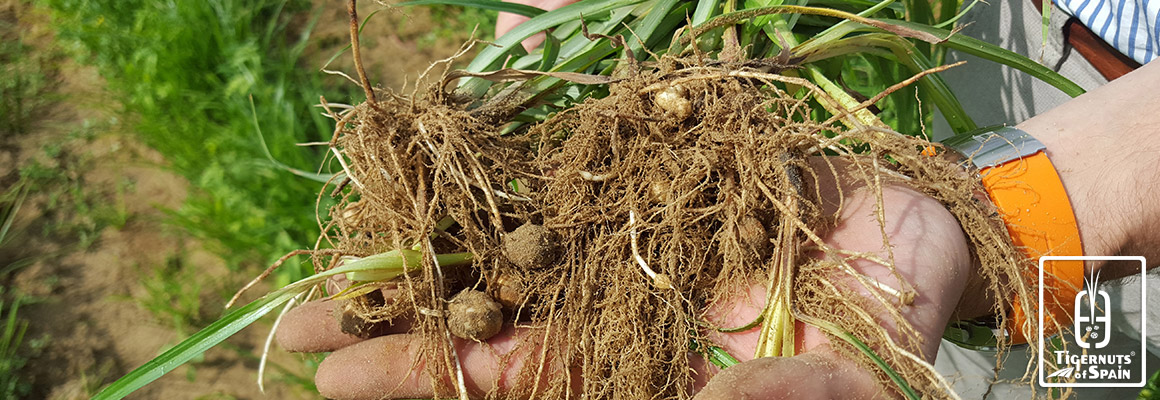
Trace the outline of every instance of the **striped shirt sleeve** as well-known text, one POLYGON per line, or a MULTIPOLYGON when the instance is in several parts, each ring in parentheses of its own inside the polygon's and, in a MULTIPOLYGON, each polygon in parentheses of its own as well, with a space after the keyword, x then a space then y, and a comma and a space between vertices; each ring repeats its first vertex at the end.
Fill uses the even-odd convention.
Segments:
POLYGON ((1066 13, 1076 17, 1101 38, 1125 55, 1143 64, 1153 60, 1160 51, 1160 0, 1054 0, 1055 4, 1066 13))

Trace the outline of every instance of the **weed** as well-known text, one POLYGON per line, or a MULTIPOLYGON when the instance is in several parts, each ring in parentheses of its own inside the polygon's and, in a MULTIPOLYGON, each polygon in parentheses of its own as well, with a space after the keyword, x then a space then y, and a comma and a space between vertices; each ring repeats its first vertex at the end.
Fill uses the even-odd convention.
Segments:
MULTIPOLYGON (((31 388, 30 384, 22 379, 18 373, 25 365, 28 359, 26 354, 22 354, 21 347, 24 341, 24 336, 28 326, 28 322, 18 317, 18 311, 23 300, 22 296, 17 295, 6 303, 3 298, 8 296, 0 297, 0 398, 12 399, 26 395, 31 388)), ((7 294, 0 290, 0 296, 7 294)))
MULTIPOLYGON (((93 157, 85 150, 95 137, 92 131, 98 129, 96 125, 86 124, 67 135, 66 140, 50 142, 42 147, 40 153, 19 169, 19 179, 14 187, 26 192, 37 194, 44 202, 37 205, 42 214, 40 235, 67 239, 83 249, 88 247, 96 240, 103 229, 110 226, 121 227, 128 222, 128 213, 124 198, 132 182, 122 180, 111 187, 95 188, 87 184, 83 172, 91 167, 94 161, 93 157)), ((17 196, 11 189, 5 198, 17 196)))
POLYGON ((202 311, 200 295, 203 285, 196 270, 186 264, 184 254, 179 253, 168 256, 165 265, 153 270, 141 283, 145 291, 145 295, 137 298, 138 304, 159 320, 163 321, 174 328, 180 336, 190 334, 190 329, 202 326, 207 322, 202 316, 202 311))
POLYGON ((1154 374, 1153 374, 1139 394, 1137 400, 1156 400, 1160 399, 1160 371, 1158 371, 1154 374))
POLYGON ((7 10, 0 10, 4 14, 4 18, 0 18, 0 139, 27 132, 37 111, 53 101, 46 94, 54 84, 60 53, 54 50, 33 49, 34 45, 28 43, 25 31, 16 24, 29 7, 19 4, 7 10))
MULTIPOLYGON (((11 399, 27 395, 31 388, 30 384, 18 374, 31 356, 30 353, 43 348, 43 340, 34 341, 26 346, 24 339, 29 323, 18 316, 19 308, 28 300, 21 294, 13 291, 6 286, 0 286, 0 398, 11 399)), ((24 185, 17 185, 9 189, 0 199, 0 250, 10 243, 9 230, 28 193, 24 185)), ((8 281, 10 273, 22 265, 19 261, 0 266, 0 281, 8 281)))

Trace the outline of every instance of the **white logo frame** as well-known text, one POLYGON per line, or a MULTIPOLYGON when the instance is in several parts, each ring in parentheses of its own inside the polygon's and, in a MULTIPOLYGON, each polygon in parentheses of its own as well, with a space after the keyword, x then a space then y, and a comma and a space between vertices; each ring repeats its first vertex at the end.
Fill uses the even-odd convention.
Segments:
POLYGON ((1098 383, 1094 382, 1078 383, 1046 383, 1043 359, 1046 339, 1044 332, 1044 307, 1038 307, 1038 333, 1039 341, 1037 358, 1039 383, 1040 387, 1095 387, 1099 388, 1120 387, 1143 387, 1147 380, 1147 352, 1146 345, 1147 331, 1147 310, 1146 259, 1141 256, 1044 256, 1039 259, 1039 304, 1044 304, 1044 266, 1046 261, 1138 261, 1140 265, 1140 275, 1139 280, 1141 287, 1141 336, 1139 357, 1141 365, 1141 377, 1139 382, 1125 383, 1098 383))

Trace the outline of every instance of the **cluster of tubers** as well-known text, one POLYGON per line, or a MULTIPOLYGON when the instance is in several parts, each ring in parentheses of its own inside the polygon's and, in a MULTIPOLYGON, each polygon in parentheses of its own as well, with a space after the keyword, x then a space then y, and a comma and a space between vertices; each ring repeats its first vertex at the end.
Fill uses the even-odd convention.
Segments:
MULTIPOLYGON (((519 276, 512 274, 503 274, 494 279, 487 293, 469 288, 461 291, 447 303, 447 324, 451 333, 460 338, 477 341, 487 340, 500 332, 503 322, 503 307, 512 310, 518 308, 524 300, 524 284, 519 276)), ((559 259, 561 251, 558 236, 551 230, 541 225, 526 223, 503 237, 503 254, 514 265, 522 269, 538 269, 550 266, 559 259)))

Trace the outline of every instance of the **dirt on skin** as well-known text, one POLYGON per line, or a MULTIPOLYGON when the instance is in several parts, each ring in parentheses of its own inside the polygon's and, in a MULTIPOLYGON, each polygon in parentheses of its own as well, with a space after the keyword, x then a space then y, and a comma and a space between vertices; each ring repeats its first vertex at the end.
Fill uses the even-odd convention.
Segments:
MULTIPOLYGON (((0 186, 8 188, 19 179, 19 168, 36 162, 67 172, 69 181, 76 183, 96 207, 119 215, 123 222, 100 230, 93 238, 80 238, 71 231, 47 237, 41 234, 49 225, 92 225, 93 215, 63 207, 46 193, 31 193, 18 214, 9 240, 0 250, 0 268, 25 259, 34 262, 0 278, 6 294, 19 293, 29 296, 31 303, 21 306, 19 315, 29 326, 22 355, 31 357, 18 376, 32 387, 27 399, 87 399, 104 386, 183 339, 168 322, 145 310, 138 300, 149 296, 143 282, 177 262, 198 272, 201 321, 210 321, 218 316, 226 298, 210 288, 238 289, 249 277, 232 273, 219 258, 202 249, 198 242, 165 223, 164 210, 179 208, 190 189, 188 182, 166 169, 163 156, 139 143, 116 123, 100 123, 123 115, 109 106, 117 103, 94 68, 77 65, 63 57, 55 61, 52 85, 41 95, 57 100, 37 111, 37 121, 24 133, 4 132, 0 150, 0 186), (92 139, 75 139, 70 135, 88 122, 96 121, 92 139), (43 147, 62 143, 58 157, 46 157, 43 147), (85 248, 78 242, 92 242, 85 248)), ((184 366, 128 397, 141 399, 254 398, 315 398, 317 394, 278 380, 283 372, 268 372, 265 394, 256 385, 257 360, 269 329, 268 322, 246 329, 190 366, 184 366)), ((382 43, 383 54, 408 54, 404 57, 383 57, 378 66, 386 76, 415 76, 435 59, 450 55, 459 45, 434 48, 417 45, 417 37, 432 24, 427 14, 404 16, 394 12, 398 25, 365 31, 364 37, 371 45, 382 43)), ((18 0, 0 2, 0 15, 13 34, 18 31, 34 52, 55 48, 47 13, 18 0)), ((309 58, 302 64, 319 66, 348 39, 346 31, 315 30, 309 58)), ((307 380, 313 375, 299 356, 273 350, 270 361, 307 380)), ((322 14, 318 27, 342 26, 347 15, 322 14)), ((336 8, 319 2, 327 12, 336 8)))
MULTIPOLYGON (((918 290, 906 282, 897 296, 866 300, 835 283, 833 277, 851 273, 850 260, 874 256, 843 253, 827 245, 817 234, 833 224, 836 216, 823 213, 816 172, 806 158, 825 149, 838 154, 827 168, 851 176, 879 195, 884 184, 904 183, 944 203, 964 228, 992 293, 1016 293, 1026 300, 1030 294, 1019 272, 1027 269, 989 206, 974 199, 982 185, 947 158, 923 155, 933 144, 857 120, 848 109, 824 124, 810 120, 811 105, 775 88, 790 78, 749 68, 742 62, 730 64, 692 58, 664 58, 649 67, 623 65, 605 98, 583 101, 515 134, 499 134, 519 102, 498 96, 473 109, 437 87, 411 96, 378 89, 377 100, 331 116, 339 121, 335 145, 348 160, 349 185, 323 231, 331 246, 353 257, 417 247, 424 253, 422 271, 382 286, 400 289, 398 300, 364 310, 368 318, 391 319, 407 313, 415 318, 413 331, 428 338, 420 355, 437 388, 458 369, 446 340, 446 300, 466 286, 502 292, 503 277, 517 276, 524 283, 518 307, 508 314, 545 337, 541 362, 525 364, 513 396, 565 397, 573 390, 571 372, 583 376, 582 395, 594 398, 687 398, 693 379, 689 361, 690 342, 706 346, 704 311, 746 284, 765 283, 794 317, 848 331, 875 349, 919 393, 946 395, 947 382, 907 353, 919 336, 900 314, 918 290), (539 254, 555 254, 537 239, 508 242, 526 236, 517 227, 537 224, 558 238, 559 256, 551 265, 527 268, 539 254), (434 264, 434 253, 472 252, 472 268, 451 268, 434 264), (894 341, 876 318, 894 319, 902 337, 894 341), (546 362, 574 367, 542 378, 546 362), (806 244, 826 256, 823 262, 805 255, 806 244), (436 228, 447 219, 455 221, 451 228, 436 228)), ((837 337, 832 341, 871 371, 881 371, 837 337)), ((319 269, 335 266, 338 256, 319 260, 319 269)), ((871 284, 853 273, 849 276, 873 292, 871 284)), ((813 87, 830 105, 838 103, 813 87)))

